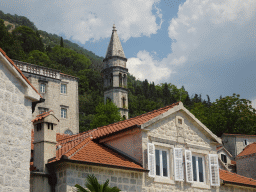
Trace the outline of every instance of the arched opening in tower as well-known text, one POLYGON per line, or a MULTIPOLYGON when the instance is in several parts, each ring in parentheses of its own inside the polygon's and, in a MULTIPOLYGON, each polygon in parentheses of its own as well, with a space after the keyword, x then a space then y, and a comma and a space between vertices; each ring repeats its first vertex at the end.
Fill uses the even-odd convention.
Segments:
POLYGON ((122 87, 122 75, 123 74, 119 73, 119 87, 122 87))

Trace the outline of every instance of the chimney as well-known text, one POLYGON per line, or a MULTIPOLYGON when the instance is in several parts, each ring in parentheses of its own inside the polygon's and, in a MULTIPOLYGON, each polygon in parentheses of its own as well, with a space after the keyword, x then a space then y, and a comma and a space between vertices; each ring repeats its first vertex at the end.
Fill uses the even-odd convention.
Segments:
POLYGON ((54 115, 52 111, 50 111, 39 115, 32 121, 34 124, 34 165, 38 171, 47 173, 47 169, 45 168, 45 164, 47 164, 48 160, 56 156, 56 143, 57 145, 56 136, 56 126, 59 121, 54 115))

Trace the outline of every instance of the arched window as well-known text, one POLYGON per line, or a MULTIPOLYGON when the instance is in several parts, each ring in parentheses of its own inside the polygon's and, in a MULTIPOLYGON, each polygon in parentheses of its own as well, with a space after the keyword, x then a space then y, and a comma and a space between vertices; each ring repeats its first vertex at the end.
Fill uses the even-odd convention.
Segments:
POLYGON ((126 74, 124 74, 123 77, 123 82, 125 89, 127 85, 127 83, 126 74))
POLYGON ((64 134, 73 135, 73 132, 71 130, 67 129, 64 133, 64 134))
POLYGON ((123 116, 123 120, 126 120, 126 116, 124 114, 123 116))
POLYGON ((108 77, 109 76, 105 75, 105 81, 104 79, 105 83, 105 86, 109 86, 108 83, 108 77))
POLYGON ((119 87, 122 87, 122 75, 123 74, 119 73, 119 87))
POLYGON ((126 106, 126 100, 124 96, 122 99, 122 107, 125 108, 126 106))
POLYGON ((111 100, 108 96, 106 99, 107 102, 111 102, 111 100))

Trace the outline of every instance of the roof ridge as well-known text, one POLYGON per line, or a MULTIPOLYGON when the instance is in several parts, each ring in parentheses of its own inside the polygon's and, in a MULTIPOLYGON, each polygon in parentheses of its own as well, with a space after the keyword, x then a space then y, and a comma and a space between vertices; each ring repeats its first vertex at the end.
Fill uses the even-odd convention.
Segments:
POLYGON ((24 79, 40 97, 41 98, 43 98, 41 94, 36 90, 38 89, 35 89, 35 88, 25 76, 22 72, 15 64, 6 54, 3 50, 3 49, 0 48, 0 51, 3 55, 14 67, 20 74, 24 79))

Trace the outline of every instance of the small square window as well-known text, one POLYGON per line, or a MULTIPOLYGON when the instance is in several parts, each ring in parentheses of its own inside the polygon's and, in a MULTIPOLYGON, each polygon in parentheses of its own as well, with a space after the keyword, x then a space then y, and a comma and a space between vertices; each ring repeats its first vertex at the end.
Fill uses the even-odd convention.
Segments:
POLYGON ((45 93, 46 91, 46 84, 42 83, 40 85, 40 93, 45 93))
POLYGON ((67 118, 67 109, 63 108, 61 108, 61 118, 67 118))
POLYGON ((178 122, 181 126, 182 124, 182 119, 178 119, 178 122))
POLYGON ((62 94, 66 94, 67 92, 67 84, 61 84, 61 92, 62 94))

